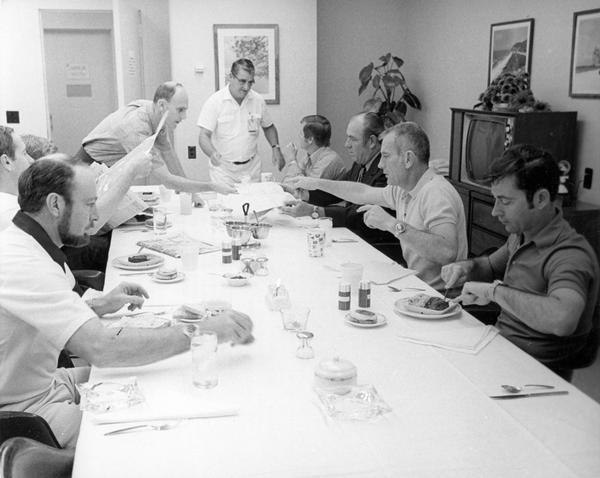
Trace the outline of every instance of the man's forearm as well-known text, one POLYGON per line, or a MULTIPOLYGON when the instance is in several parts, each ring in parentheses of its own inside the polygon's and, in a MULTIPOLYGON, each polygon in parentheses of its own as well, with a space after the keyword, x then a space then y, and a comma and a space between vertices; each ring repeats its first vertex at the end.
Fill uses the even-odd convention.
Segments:
POLYGON ((199 145, 204 154, 210 158, 217 151, 212 142, 212 135, 204 132, 201 130, 199 137, 199 145))
POLYGON ((344 200, 357 204, 373 204, 385 206, 388 205, 383 201, 382 188, 375 188, 364 184, 351 181, 341 181, 321 179, 316 179, 315 182, 318 189, 344 200))
POLYGON ((263 128, 264 135, 271 147, 278 146, 279 146, 279 142, 278 133, 276 128, 274 124, 266 128, 263 128))
MULTIPOLYGON (((397 236, 399 238, 401 246, 414 250, 419 256, 426 257, 429 261, 443 265, 450 263, 456 258, 456 248, 451 245, 445 238, 439 235, 419 230, 408 225, 405 232, 397 236)), ((393 228, 389 228, 388 232, 394 234, 393 228)))
POLYGON ((173 190, 193 193, 195 192, 214 191, 214 186, 212 182, 199 181, 171 174, 166 168, 166 166, 153 171, 152 174, 156 180, 166 187, 173 190))

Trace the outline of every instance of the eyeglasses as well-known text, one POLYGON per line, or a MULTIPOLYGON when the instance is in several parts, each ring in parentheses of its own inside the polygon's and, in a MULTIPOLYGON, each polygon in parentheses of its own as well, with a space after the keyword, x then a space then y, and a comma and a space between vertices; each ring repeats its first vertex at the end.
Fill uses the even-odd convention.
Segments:
POLYGON ((255 84, 255 81, 253 80, 239 79, 236 75, 232 73, 232 76, 243 86, 247 85, 251 87, 255 84))

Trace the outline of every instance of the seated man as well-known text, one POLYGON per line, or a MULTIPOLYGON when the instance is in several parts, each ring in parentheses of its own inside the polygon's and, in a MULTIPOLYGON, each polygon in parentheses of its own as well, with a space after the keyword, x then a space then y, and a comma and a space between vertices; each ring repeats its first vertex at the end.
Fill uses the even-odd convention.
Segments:
MULTIPOLYGON (((96 194, 93 173, 87 168, 49 159, 40 159, 21 174, 18 189, 20 210, 9 227, 0 233, 0 326, 2 337, 0 343, 0 410, 27 411, 38 414, 47 420, 62 446, 75 447, 81 416, 78 404, 79 397, 75 384, 87 380, 87 369, 57 369, 57 358, 61 349, 66 348, 91 364, 100 367, 117 367, 145 365, 189 350, 191 340, 180 325, 157 329, 105 328, 98 316, 116 311, 126 304, 132 309, 141 306, 148 294, 142 287, 131 283, 123 283, 103 296, 85 302, 73 290, 75 281, 59 248, 64 244, 74 245, 83 244, 89 239, 89 231, 97 217, 95 204, 96 194)), ((248 316, 234 311, 229 311, 201 322, 200 327, 216 331, 220 341, 248 342, 251 338, 252 323, 248 316)))
POLYGON ((463 304, 483 305, 495 301, 502 309, 495 325, 503 336, 565 378, 570 379, 572 371, 561 367, 561 362, 566 362, 583 348, 591 329, 594 307, 597 302, 600 272, 597 259, 589 243, 564 220, 561 212, 553 203, 557 194, 560 173, 556 162, 549 153, 528 145, 517 145, 508 149, 490 167, 491 188, 495 203, 492 215, 498 218, 510 235, 505 245, 491 255, 445 266, 442 270, 442 277, 448 288, 463 285, 461 297, 463 304))
POLYGON ((106 117, 82 142, 82 147, 76 155, 79 159, 89 164, 94 161, 112 166, 147 138, 155 134, 164 113, 169 112, 164 126, 158 134, 153 151, 157 151, 152 172, 146 179, 147 184, 158 183, 175 190, 190 192, 215 191, 222 194, 227 194, 235 192, 234 188, 225 184, 198 181, 186 178, 172 145, 173 132, 179 122, 185 119, 188 106, 188 97, 182 85, 174 82, 166 82, 157 88, 153 101, 145 100, 136 100, 106 117))
POLYGON ((364 221, 367 226, 393 233, 399 241, 408 267, 416 270, 420 278, 436 289, 442 289, 444 284, 440 276, 441 267, 453 261, 467 259, 466 223, 462 202, 457 192, 447 180, 428 169, 429 151, 429 141, 425 132, 415 123, 406 122, 391 127, 382 134, 381 159, 380 166, 387 178, 389 184, 386 188, 368 186, 364 184, 298 177, 291 181, 292 186, 304 189, 321 189, 353 202, 366 205, 357 210, 365 212, 364 221), (383 210, 382 205, 396 210, 396 218, 383 210))
POLYGON ((310 115, 303 118, 301 122, 301 129, 299 133, 299 149, 293 142, 289 144, 284 153, 286 164, 282 171, 282 181, 298 175, 328 179, 338 179, 345 174, 346 170, 343 159, 329 147, 331 136, 331 125, 328 119, 320 115, 310 115))
POLYGON ((40 159, 42 157, 55 154, 58 150, 57 146, 50 140, 46 138, 30 134, 20 135, 25 144, 26 150, 29 156, 34 160, 40 159))
MULTIPOLYGON (((402 262, 402 252, 395 237, 387 232, 367 227, 363 221, 363 213, 359 211, 359 204, 344 202, 341 195, 335 195, 319 190, 313 191, 302 191, 304 201, 297 201, 283 208, 284 213, 295 217, 306 216, 321 217, 325 216, 333 218, 333 227, 345 227, 351 230, 383 253, 398 262, 402 262)), ((346 182, 351 181, 375 187, 382 187, 387 184, 385 176, 378 166, 380 157, 381 144, 379 136, 383 129, 383 123, 380 117, 373 113, 361 113, 351 118, 347 126, 345 146, 353 162, 352 167, 337 180, 346 182)), ((282 185, 286 187, 287 182, 282 185)))

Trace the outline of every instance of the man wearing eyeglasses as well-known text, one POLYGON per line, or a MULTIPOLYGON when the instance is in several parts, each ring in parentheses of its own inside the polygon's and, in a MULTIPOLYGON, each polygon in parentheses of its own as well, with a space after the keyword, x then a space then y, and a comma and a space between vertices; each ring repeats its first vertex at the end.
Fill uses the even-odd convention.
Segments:
POLYGON ((257 151, 259 128, 263 129, 265 136, 273 151, 272 160, 280 171, 286 163, 280 149, 277 129, 271 119, 262 96, 253 90, 255 70, 253 63, 247 59, 239 59, 231 65, 231 81, 223 88, 210 96, 202 108, 197 124, 200 128, 199 139, 200 148, 209 158, 209 172, 212 181, 227 182, 260 181, 261 161, 257 151))

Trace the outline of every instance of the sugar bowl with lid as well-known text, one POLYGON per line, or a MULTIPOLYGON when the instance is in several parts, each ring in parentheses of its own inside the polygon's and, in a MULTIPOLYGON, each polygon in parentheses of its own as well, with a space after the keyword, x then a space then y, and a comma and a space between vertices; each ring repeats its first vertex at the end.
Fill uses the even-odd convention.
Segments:
POLYGON ((324 390, 333 392, 339 394, 344 394, 349 392, 352 386, 356 385, 357 381, 357 368, 353 363, 346 359, 337 356, 330 359, 323 360, 315 367, 315 387, 324 390))

